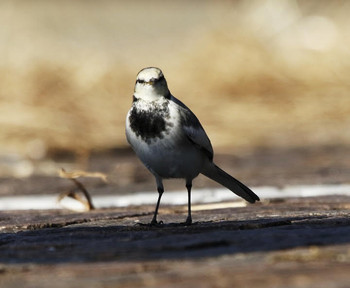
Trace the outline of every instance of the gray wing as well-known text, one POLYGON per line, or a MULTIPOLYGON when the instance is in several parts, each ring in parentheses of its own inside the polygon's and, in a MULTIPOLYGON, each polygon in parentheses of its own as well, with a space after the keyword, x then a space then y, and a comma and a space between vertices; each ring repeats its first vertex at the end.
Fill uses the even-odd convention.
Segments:
POLYGON ((181 119, 181 123, 186 136, 189 140, 207 155, 210 161, 214 160, 213 159, 213 149, 210 141, 207 135, 200 122, 193 112, 184 104, 179 100, 172 95, 171 100, 180 106, 181 119))

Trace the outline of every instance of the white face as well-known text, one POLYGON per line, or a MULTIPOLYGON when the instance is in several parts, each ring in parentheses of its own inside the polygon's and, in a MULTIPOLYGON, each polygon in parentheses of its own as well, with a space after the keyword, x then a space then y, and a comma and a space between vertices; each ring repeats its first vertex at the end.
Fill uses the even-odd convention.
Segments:
POLYGON ((158 99, 162 96, 168 98, 170 93, 167 86, 167 83, 163 75, 162 71, 158 68, 152 67, 148 67, 150 68, 145 68, 140 71, 137 76, 135 87, 134 96, 137 98, 142 99, 146 101, 153 101, 158 99))

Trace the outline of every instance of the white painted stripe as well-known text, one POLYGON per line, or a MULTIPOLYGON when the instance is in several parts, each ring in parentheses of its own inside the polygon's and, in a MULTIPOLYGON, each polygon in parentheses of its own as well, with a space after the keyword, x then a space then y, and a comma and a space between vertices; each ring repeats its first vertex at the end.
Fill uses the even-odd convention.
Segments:
MULTIPOLYGON (((287 186, 283 188, 271 187, 256 187, 252 190, 262 199, 297 197, 311 197, 331 195, 345 195, 350 196, 350 185, 345 184, 341 185, 309 185, 287 186)), ((63 206, 70 209, 83 212, 84 208, 80 202, 66 197, 59 204, 57 201, 57 195, 29 195, 27 196, 18 196, 0 197, 0 210, 20 210, 59 209, 63 206)), ((156 192, 141 192, 124 195, 101 195, 92 197, 92 201, 96 208, 119 207, 124 207, 132 205, 155 205, 158 196, 156 192)), ((192 195, 192 204, 219 202, 224 201, 236 201, 242 198, 240 198, 225 188, 220 188, 216 189, 194 189, 192 195)), ((183 205, 187 203, 187 193, 185 189, 181 191, 174 191, 164 192, 161 204, 183 205)))

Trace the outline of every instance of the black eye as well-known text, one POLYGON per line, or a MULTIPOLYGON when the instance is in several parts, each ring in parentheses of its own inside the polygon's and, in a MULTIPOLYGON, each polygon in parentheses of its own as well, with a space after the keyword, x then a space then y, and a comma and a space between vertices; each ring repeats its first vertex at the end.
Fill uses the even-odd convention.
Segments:
POLYGON ((161 78, 152 78, 148 81, 142 80, 143 79, 138 79, 137 78, 136 83, 142 83, 140 84, 145 83, 149 83, 147 84, 153 83, 151 84, 155 83, 160 82, 158 81, 164 80, 164 76, 159 77, 161 78))

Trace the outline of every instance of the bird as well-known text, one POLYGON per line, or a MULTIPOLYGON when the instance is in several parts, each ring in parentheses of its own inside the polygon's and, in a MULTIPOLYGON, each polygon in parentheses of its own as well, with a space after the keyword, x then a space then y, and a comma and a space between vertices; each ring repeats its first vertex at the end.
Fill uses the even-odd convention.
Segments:
POLYGON ((252 190, 217 166, 213 161, 214 154, 211 142, 197 117, 186 105, 172 95, 169 89, 165 78, 161 69, 154 67, 148 67, 141 70, 137 75, 131 107, 127 114, 125 129, 127 141, 146 168, 152 173, 155 178, 158 194, 158 198, 152 220, 150 225, 162 225, 163 221, 157 222, 157 216, 162 196, 164 192, 163 179, 175 178, 184 179, 188 194, 187 218, 184 225, 192 225, 191 206, 191 192, 193 179, 202 174, 219 183, 252 204, 260 199, 252 190))

